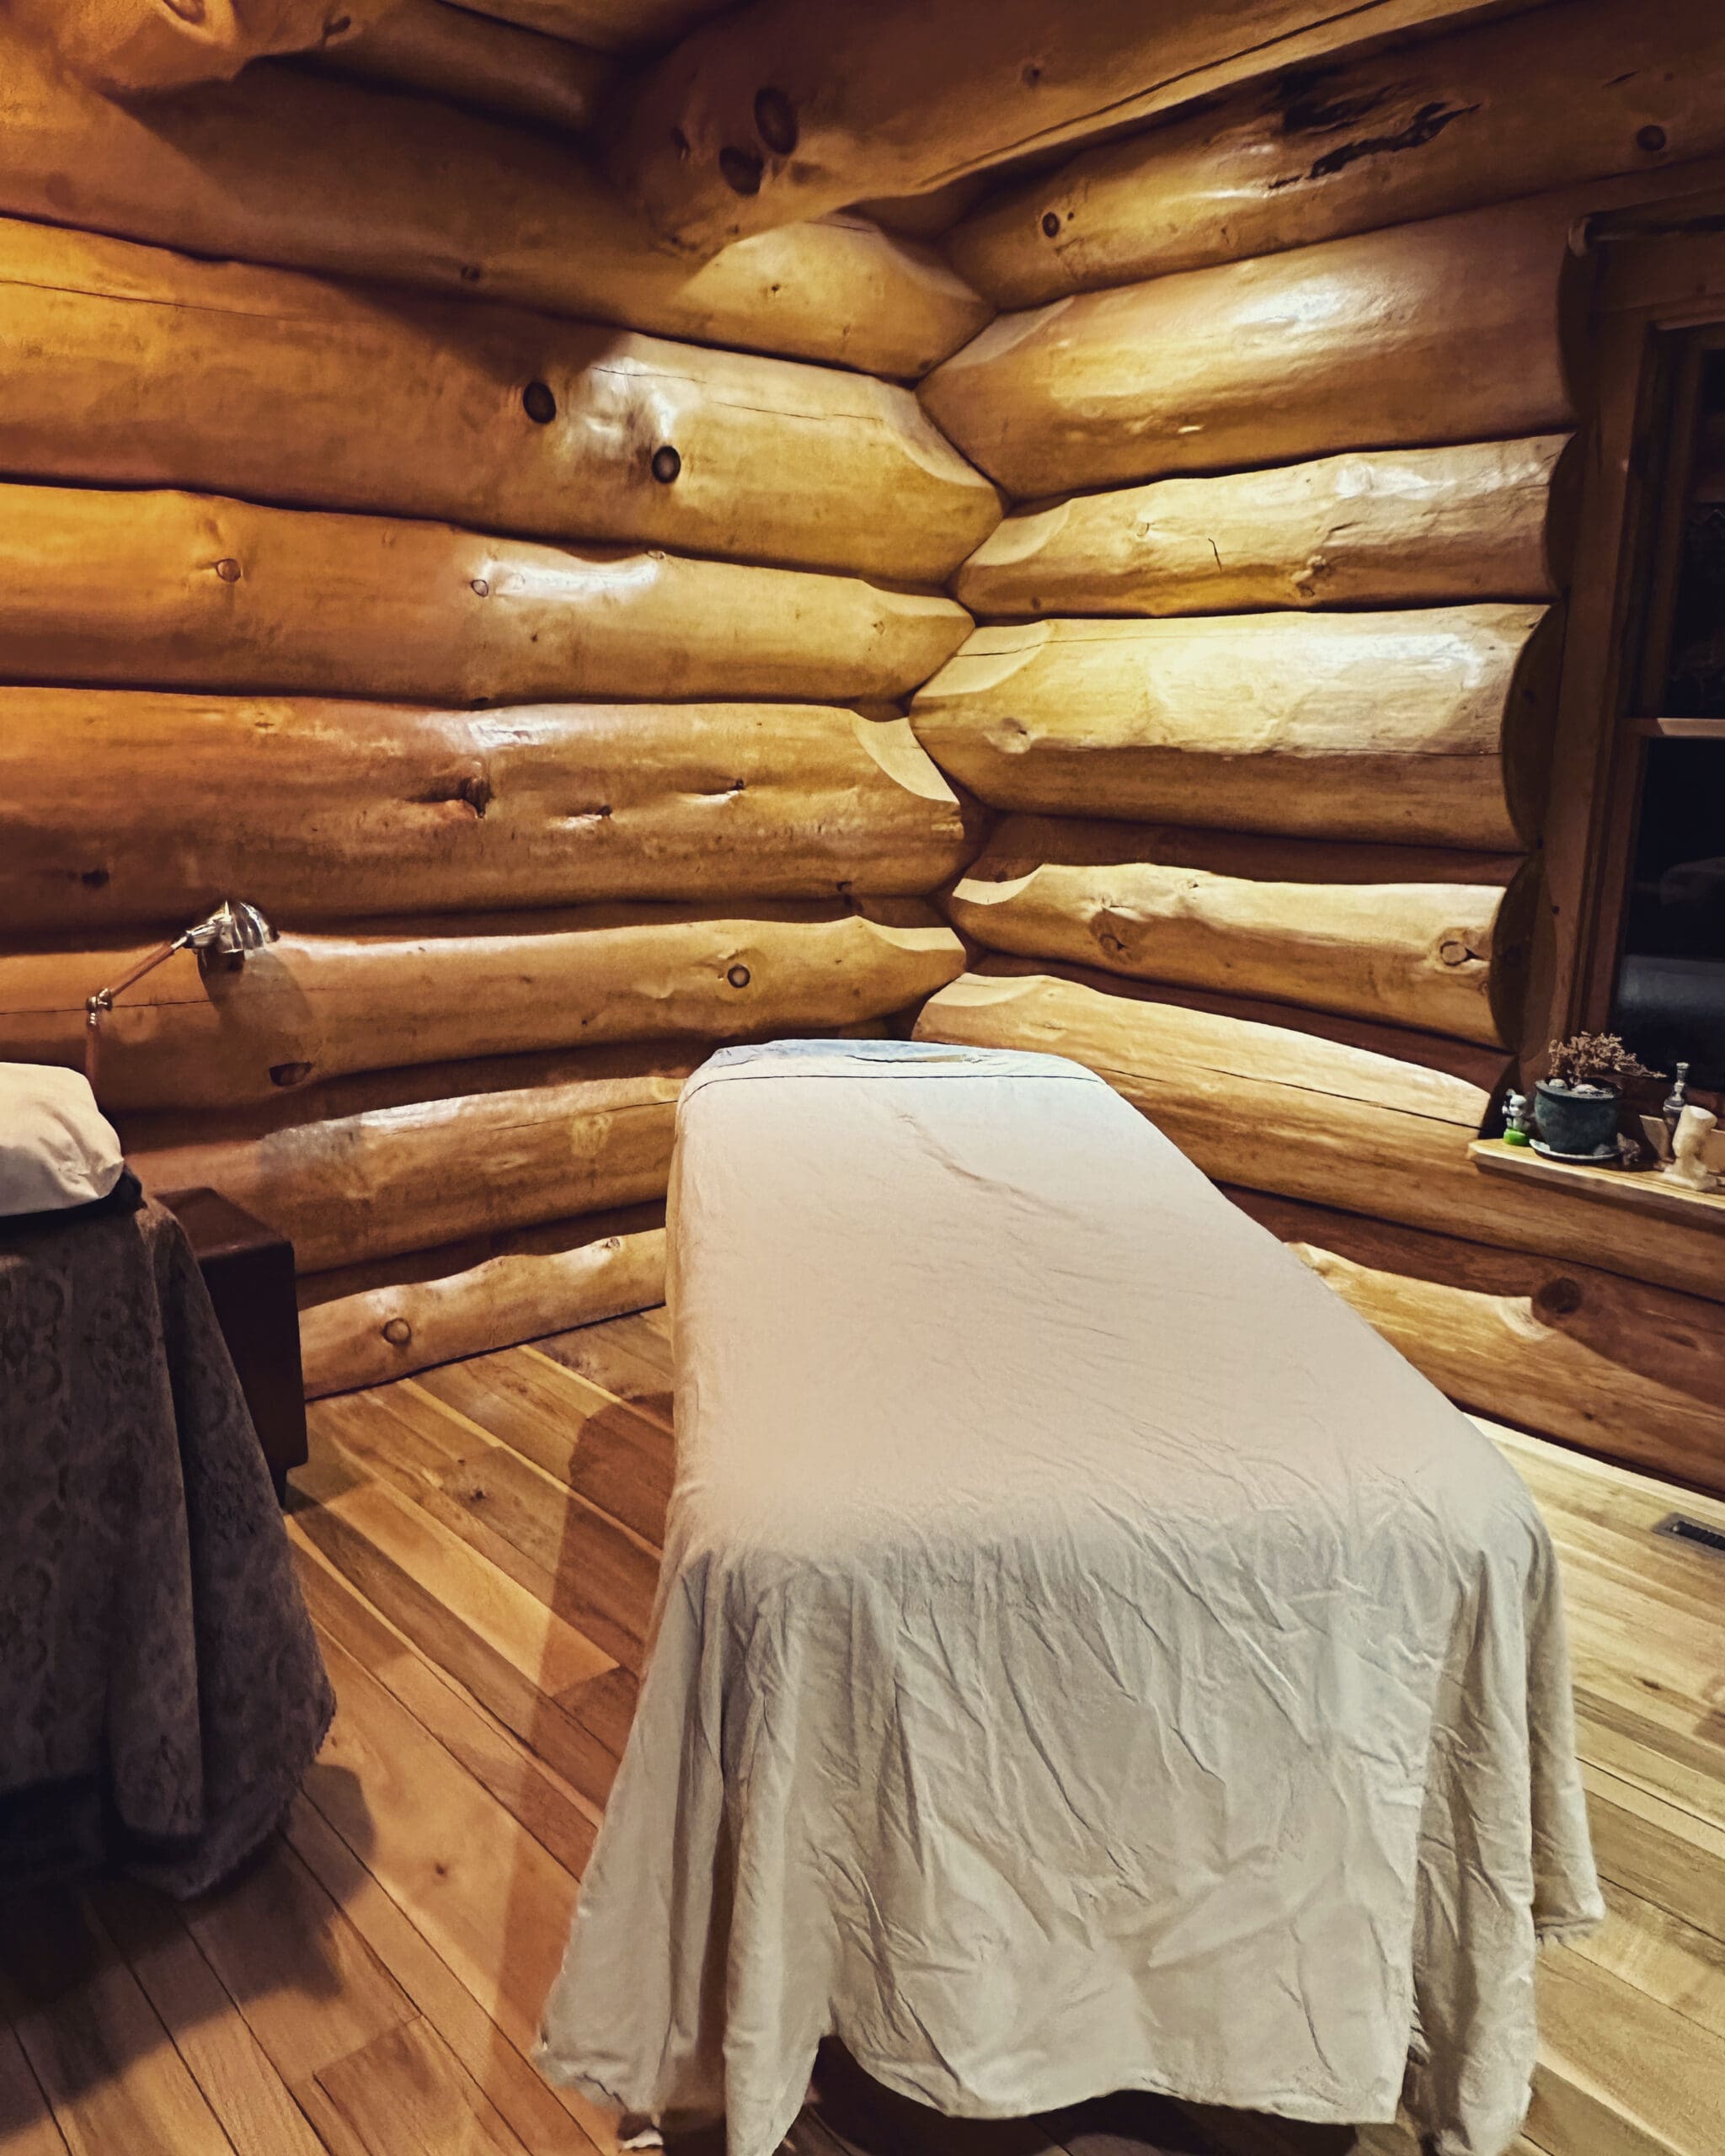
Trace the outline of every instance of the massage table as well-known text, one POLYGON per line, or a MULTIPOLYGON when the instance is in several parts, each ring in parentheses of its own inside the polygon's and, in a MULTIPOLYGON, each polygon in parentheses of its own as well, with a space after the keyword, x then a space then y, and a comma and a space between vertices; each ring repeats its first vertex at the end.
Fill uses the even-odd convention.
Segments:
POLYGON ((541 2036, 544 2069, 618 2109, 671 2121, 725 2115, 730 2156, 772 2156, 804 2100, 818 2042, 833 2035, 885 2086, 953 2116, 1019 2116, 1125 2089, 1336 2124, 1409 2119, 1440 2156, 1502 2156, 1522 2121, 1533 2060, 1535 1946, 1602 1915, 1579 1785, 1555 1560, 1527 1491, 1493 1445, 1372 1330, 1093 1074, 1058 1058, 890 1042, 785 1043, 716 1054, 682 1092, 670 1205, 678 1457, 648 1674, 541 2036))

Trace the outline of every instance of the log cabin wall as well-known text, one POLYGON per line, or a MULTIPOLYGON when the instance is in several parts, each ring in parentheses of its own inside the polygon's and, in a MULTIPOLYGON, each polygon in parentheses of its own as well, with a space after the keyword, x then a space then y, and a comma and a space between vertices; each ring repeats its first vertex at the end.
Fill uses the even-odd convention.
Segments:
POLYGON ((1549 928, 1539 857, 1572 542, 1589 441, 1590 260, 1577 234, 1594 206, 1685 188, 1684 163, 1725 151, 1725 17, 1706 0, 1651 11, 1619 0, 1563 0, 1411 45, 1263 77, 987 195, 946 236, 947 257, 1002 311, 921 385, 924 408, 1009 497, 1009 511, 952 580, 978 628, 912 702, 916 734, 940 767, 1002 817, 948 900, 971 967, 923 1009, 922 1037, 1065 1052, 1098 1069, 1439 1384, 1468 1405, 1716 1487, 1725 1486, 1725 1373, 1717 1235, 1479 1173, 1466 1155, 1519 1053, 1546 1038, 1536 954, 1549 928))
POLYGON ((1338 39, 1441 24, 1455 0, 1215 11, 1013 0, 980 45, 959 8, 825 14, 791 0, 499 0, 482 14, 430 0, 271 0, 193 22, 166 7, 123 49, 69 34, 126 12, 0 6, 0 1053, 84 1061, 155 1187, 213 1182, 295 1238, 310 1388, 351 1386, 655 1299, 673 1106, 683 1075, 722 1038, 909 1022, 927 1037, 1052 1049, 1098 1068, 1410 1357, 1467 1405, 1725 1487, 1716 1241, 1477 1173, 1466 1154, 1519 1049, 1540 1034, 1541 830, 1572 541, 1589 446, 1587 211, 1667 189, 1725 151, 1725 33, 1712 1, 1545 0, 1386 49, 1338 39), (230 894, 261 905, 282 937, 233 974, 178 958, 121 999, 91 1051, 82 1003, 155 942, 230 894), (964 173, 998 152, 1154 111, 1157 124, 1000 184, 884 205, 889 223, 938 233, 945 203, 975 202, 937 248, 841 206, 964 173), (609 177, 574 138, 610 120, 609 177))
MULTIPOLYGON (((911 386, 993 312, 932 249, 845 216, 770 232, 694 266, 660 250, 571 138, 602 106, 630 35, 672 36, 702 8, 560 0, 534 29, 423 1, 369 8, 311 66, 199 46, 190 11, 152 13, 152 42, 86 50, 80 29, 126 11, 66 11, 67 66, 30 0, 0 17, 0 1054, 84 1064, 151 1187, 215 1184, 295 1241, 308 1389, 350 1386, 660 1299, 663 1197, 678 1085, 718 1040, 880 1026, 962 970, 960 941, 927 899, 975 851, 975 823, 896 708, 964 639, 971 619, 942 585, 1000 517, 995 488, 937 433, 911 386), (83 1000, 227 897, 260 907, 280 939, 227 972, 182 953, 126 992, 93 1035, 83 1000), (578 19, 588 45, 547 34, 578 19)), ((291 6, 211 15, 212 39, 251 20, 264 45, 311 35, 291 6)))

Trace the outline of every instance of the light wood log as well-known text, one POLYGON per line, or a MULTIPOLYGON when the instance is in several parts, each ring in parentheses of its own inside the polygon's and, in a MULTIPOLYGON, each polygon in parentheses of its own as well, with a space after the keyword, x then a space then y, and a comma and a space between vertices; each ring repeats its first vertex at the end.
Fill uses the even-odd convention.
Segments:
POLYGON ((1472 1169, 1466 1149, 1488 1105, 1486 1091, 1439 1069, 1400 1061, 1285 1027, 1274 1027, 1096 990, 1049 976, 995 979, 968 974, 931 999, 918 1019, 916 1038, 1065 1054, 1099 1071, 1207 1173, 1246 1187, 1568 1260, 1578 1252, 1607 1270, 1725 1301, 1715 1237, 1670 1224, 1626 1218, 1608 1239, 1599 1235, 1597 1209, 1562 1193, 1492 1181, 1472 1169))
POLYGON ((663 1198, 667 1183, 678 1092, 705 1050, 681 1042, 660 1050, 590 1050, 567 1056, 503 1057, 351 1078, 245 1111, 137 1114, 120 1119, 128 1160, 147 1188, 157 1191, 205 1185, 215 1187, 291 1239, 302 1275, 398 1258, 398 1255, 663 1198))
POLYGON ((327 0, 222 0, 213 7, 197 0, 8 0, 8 13, 19 29, 85 78, 120 96, 230 77, 254 58, 315 47, 335 31, 364 25, 382 15, 398 0, 342 0, 336 8, 327 0))
POLYGON ((1390 607, 1471 600, 1555 598, 1567 582, 1580 467, 1559 434, 1522 440, 1395 451, 1357 451, 1297 465, 1217 477, 1167 479, 1010 514, 954 576, 953 590, 980 617, 1065 615, 1174 616, 1348 606, 1390 607))
POLYGON ((85 1023, 86 999, 144 957, 148 947, 0 954, 0 1057, 85 1066, 103 1103, 118 1108, 238 1104, 338 1075, 467 1056, 687 1036, 720 1040, 770 1032, 816 1032, 886 1014, 920 1001, 963 969, 962 946, 927 909, 898 902, 905 924, 816 904, 766 903, 689 910, 606 907, 393 923, 324 936, 285 935, 232 969, 204 969, 184 952, 126 991, 92 1037, 85 1023))
POLYGON ((1516 1042, 1537 873, 1518 857, 1323 843, 1056 819, 1010 819, 950 894, 947 911, 961 933, 995 950, 1093 965, 1110 973, 1322 1007, 1493 1044, 1516 1042))
POLYGON ((398 1278, 380 1283, 374 1267, 315 1275, 302 1284, 300 1333, 306 1396, 312 1398, 382 1383, 425 1369, 653 1306, 665 1299, 665 1233, 661 1210, 638 1209, 493 1237, 480 1245, 455 1245, 389 1266, 398 1278))
POLYGON ((684 702, 793 699, 828 702, 898 698, 928 678, 964 639, 970 617, 952 600, 888 590, 863 579, 686 558, 654 548, 542 546, 422 521, 275 509, 226 498, 169 492, 0 485, 0 673, 13 680, 343 696, 471 705, 613 696, 684 702))
POLYGON ((697 270, 666 253, 576 150, 536 133, 433 102, 276 67, 185 96, 127 108, 60 73, 0 15, 0 209, 19 216, 222 257, 509 302, 546 312, 706 342, 836 362, 881 375, 919 375, 978 329, 991 312, 932 249, 854 217, 836 217, 758 238, 697 270))
POLYGON ((404 88, 566 131, 582 133, 592 125, 618 76, 615 59, 560 37, 553 37, 437 0, 402 0, 386 14, 325 44, 314 56, 314 64, 338 74, 404 88))
POLYGON ((1286 1244, 1434 1383, 1464 1406, 1635 1464, 1725 1491, 1725 1334, 1716 1304, 1579 1264, 1511 1251, 1245 1191, 1228 1194, 1286 1244))
POLYGON ((868 197, 921 193, 974 169, 1212 93, 1246 77, 1308 61, 1341 45, 1477 11, 1477 0, 1167 0, 1148 10, 1137 0, 946 0, 936 9, 907 0, 875 0, 869 8, 832 10, 798 0, 751 0, 687 36, 644 80, 614 163, 621 184, 678 244, 711 250, 734 237, 868 197))
POLYGON ((0 688, 0 915, 14 937, 152 922, 182 927, 227 896, 245 896, 280 928, 363 917, 644 899, 723 901, 742 889, 765 897, 917 895, 953 876, 974 847, 975 825, 901 719, 874 723, 850 711, 803 705, 537 706, 471 715, 370 703, 227 698, 99 690, 0 688))
POLYGON ((1033 307, 1072 291, 1097 289, 1540 192, 1607 174, 1643 171, 1725 151, 1725 20, 1714 0, 1567 0, 1564 6, 1469 25, 1428 41, 1303 72, 1269 75, 1147 134, 1083 151, 1056 172, 1011 185, 956 226, 946 245, 964 275, 1003 307, 1033 307))
POLYGON ((1279 1033, 1293 1025, 1302 1035, 1365 1052, 1378 1059, 1440 1072, 1461 1081, 1487 1101, 1499 1096, 1514 1077, 1514 1067, 1503 1049, 1337 1011, 1222 990, 1142 981, 1066 961, 1024 958, 981 950, 969 969, 977 976, 991 979, 1055 978, 1097 992, 1106 998, 1130 1000, 1268 1027, 1279 1033))
POLYGON ((634 53, 670 45, 698 23, 729 4, 729 0, 464 0, 475 12, 607 51, 634 53))
POLYGON ((1113 814, 1212 827, 1498 850, 1521 848, 1536 828, 1542 802, 1558 646, 1558 618, 1542 607, 1481 606, 1384 614, 1266 615, 1155 622, 1068 619, 980 630, 912 702, 912 726, 937 764, 995 808, 1113 814))
POLYGON ((205 261, 86 233, 0 221, 0 469, 13 477, 126 485, 179 485, 330 508, 441 517, 537 537, 648 540, 693 552, 939 582, 999 519, 995 490, 940 437, 907 390, 838 370, 702 348, 498 307, 477 307, 353 288, 283 270, 205 261))
POLYGON ((923 403, 947 435, 1017 498, 1306 458, 1354 447, 1391 448, 1545 433, 1572 424, 1577 408, 1571 376, 1592 267, 1568 253, 1573 203, 1547 197, 1077 296, 1037 311, 1003 315, 923 382, 923 403))

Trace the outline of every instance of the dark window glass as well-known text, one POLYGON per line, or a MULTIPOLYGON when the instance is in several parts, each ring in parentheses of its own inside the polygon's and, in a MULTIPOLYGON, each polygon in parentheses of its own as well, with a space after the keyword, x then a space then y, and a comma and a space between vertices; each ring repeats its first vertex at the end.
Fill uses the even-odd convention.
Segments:
POLYGON ((1691 466, 1688 472, 1671 592, 1669 652, 1658 718, 1649 723, 1612 1022, 1643 1059, 1668 1072, 1680 1059, 1692 1064, 1692 1084, 1708 1090, 1725 1087, 1725 351, 1713 351, 1701 363, 1691 466))

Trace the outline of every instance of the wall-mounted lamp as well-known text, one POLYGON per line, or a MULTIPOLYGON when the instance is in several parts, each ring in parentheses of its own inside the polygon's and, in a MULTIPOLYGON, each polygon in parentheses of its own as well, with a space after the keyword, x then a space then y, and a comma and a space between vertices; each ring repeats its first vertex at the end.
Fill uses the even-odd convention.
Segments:
POLYGON ((174 938, 154 948, 112 985, 98 990, 86 999, 87 1019, 83 1060, 84 1075, 95 1092, 97 1051, 101 1019, 112 1010, 117 998, 177 953, 189 948, 197 953, 200 972, 241 968, 247 955, 276 940, 278 932, 257 908, 245 901, 229 899, 174 938))

